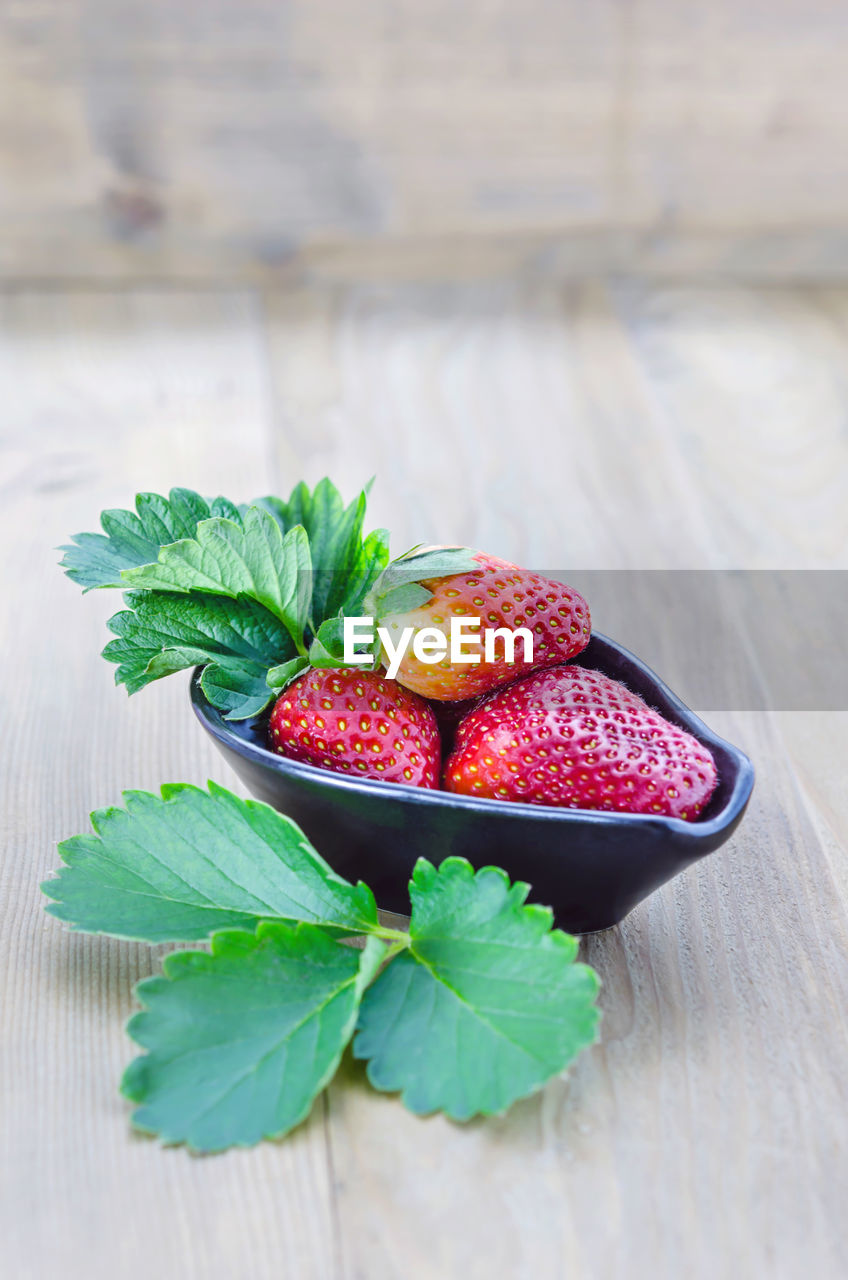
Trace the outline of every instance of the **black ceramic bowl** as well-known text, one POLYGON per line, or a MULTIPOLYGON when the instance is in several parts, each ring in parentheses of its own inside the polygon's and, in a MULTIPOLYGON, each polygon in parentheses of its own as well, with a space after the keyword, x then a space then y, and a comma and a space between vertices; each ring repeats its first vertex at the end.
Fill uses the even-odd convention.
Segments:
POLYGON ((195 713, 250 792, 296 820, 325 859, 344 877, 369 883, 381 908, 407 914, 409 907, 407 885, 419 855, 437 863, 449 855, 462 855, 477 867, 494 864, 504 868, 511 878, 530 882, 532 900, 552 906, 558 926, 577 934, 615 926, 650 892, 727 840, 741 820, 753 786, 754 770, 746 754, 711 731, 636 657, 610 639, 595 633, 585 651, 574 661, 621 681, 672 722, 685 728, 711 750, 718 769, 719 783, 710 803, 695 823, 659 816, 552 808, 461 796, 376 780, 358 779, 282 758, 265 747, 265 718, 229 723, 205 700, 196 671, 190 686, 195 713))

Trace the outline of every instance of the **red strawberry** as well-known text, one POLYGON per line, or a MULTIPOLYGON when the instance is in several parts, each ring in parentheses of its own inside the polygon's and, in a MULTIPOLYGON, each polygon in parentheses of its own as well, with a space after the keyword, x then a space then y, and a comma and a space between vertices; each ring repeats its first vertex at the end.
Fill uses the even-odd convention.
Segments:
POLYGON ((276 753, 320 767, 356 776, 371 777, 429 788, 438 788, 441 752, 438 729, 432 712, 425 700, 378 673, 341 669, 310 669, 287 686, 273 707, 269 725, 269 744, 276 753))
POLYGON ((485 662, 482 651, 466 646, 469 653, 481 652, 479 664, 452 664, 449 655, 437 664, 424 664, 413 655, 411 642, 395 676, 399 683, 432 700, 455 701, 476 697, 531 670, 561 663, 579 653, 589 641, 591 628, 589 609, 583 597, 570 587, 481 552, 472 555, 481 568, 477 571, 424 580, 420 584, 432 593, 431 598, 417 608, 379 618, 379 624, 391 630, 394 644, 406 627, 439 629, 448 637, 452 617, 479 617, 483 628, 528 628, 534 638, 532 667, 524 666, 522 642, 516 643, 514 663, 507 663, 502 639, 497 639, 494 662, 485 662))
POLYGON ((443 754, 452 749, 457 729, 459 725, 464 719, 481 701, 481 696, 457 702, 443 701, 432 701, 430 705, 436 720, 440 732, 443 754))
POLYGON ((458 726, 454 750, 445 765, 445 788, 452 792, 536 804, 666 815, 693 821, 709 800, 718 778, 709 750, 688 733, 671 724, 624 685, 596 671, 569 665, 535 673, 490 696, 458 726))

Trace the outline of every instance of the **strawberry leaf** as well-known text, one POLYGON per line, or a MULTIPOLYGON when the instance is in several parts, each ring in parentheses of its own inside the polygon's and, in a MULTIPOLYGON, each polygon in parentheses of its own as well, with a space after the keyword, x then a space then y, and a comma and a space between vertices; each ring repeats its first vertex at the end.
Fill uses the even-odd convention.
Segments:
POLYGON ((123 808, 114 807, 92 813, 93 835, 79 835, 58 846, 65 866, 41 887, 52 901, 46 909, 76 930, 152 942, 201 940, 220 928, 254 926, 258 920, 271 918, 311 922, 345 934, 367 932, 378 925, 374 897, 366 885, 352 886, 330 869, 294 822, 260 801, 245 801, 210 781, 208 792, 192 786, 175 784, 163 787, 161 798, 146 792, 125 792, 123 808))
POLYGON ((344 620, 340 615, 325 620, 318 629, 309 650, 309 662, 313 667, 334 668, 344 666, 344 638, 343 634, 344 620))
POLYGON ((79 584, 86 591, 96 588, 122 586, 121 574, 124 570, 156 561, 161 547, 183 538, 193 537, 199 522, 212 517, 225 517, 237 523, 241 520, 240 509, 222 496, 208 501, 192 490, 174 487, 167 498, 154 493, 142 493, 136 496, 136 512, 117 509, 104 511, 100 517, 104 534, 84 533, 73 535, 72 544, 59 548, 66 553, 61 563, 68 577, 79 584))
POLYGON ((342 611, 350 613, 357 602, 362 600, 376 578, 388 563, 388 533, 380 529, 362 539, 368 492, 364 490, 346 508, 339 492, 328 478, 323 478, 311 492, 303 482, 296 486, 287 501, 269 496, 258 501, 276 520, 284 534, 299 525, 305 529, 310 543, 313 573, 310 624, 313 634, 324 621, 342 611))
POLYGON ((409 947, 388 965, 364 996, 353 1054, 368 1061, 368 1077, 376 1089, 401 1092, 406 1107, 420 1115, 440 1110, 456 1120, 498 1113, 563 1070, 576 1054, 595 1039, 600 1014, 594 1004, 598 981, 593 969, 574 963, 578 944, 574 938, 551 928, 552 915, 547 908, 523 905, 529 888, 520 882, 510 886, 506 873, 490 866, 475 873, 462 858, 447 858, 438 869, 423 859, 417 863, 410 888, 412 907, 409 947))
POLYGON ((376 666, 376 653, 365 644, 358 642, 355 646, 355 653, 364 655, 369 661, 362 663, 346 663, 344 655, 344 617, 338 616, 327 620, 322 624, 309 649, 309 662, 312 667, 333 669, 354 667, 360 670, 373 670, 376 666))
POLYGON ((173 954, 164 961, 164 977, 149 979, 136 988, 145 1010, 131 1018, 127 1032, 148 1052, 130 1063, 122 1084, 122 1093, 139 1106, 132 1116, 135 1128, 159 1135, 164 1143, 186 1143, 197 1152, 212 1152, 282 1136, 307 1117, 315 1097, 333 1075, 353 1031, 362 990, 376 970, 386 948, 372 937, 362 951, 337 944, 313 925, 260 924, 256 934, 233 930, 214 934, 211 954, 196 951, 173 954))
MULTIPOLYGON (((115 680, 134 692, 155 679, 195 665, 205 666, 200 683, 209 701, 231 721, 259 715, 274 694, 307 665, 308 648, 323 622, 357 609, 388 563, 388 535, 384 529, 362 536, 368 485, 347 508, 334 485, 325 477, 312 492, 303 484, 296 486, 287 502, 269 496, 242 508, 221 497, 208 502, 192 490, 173 489, 168 498, 150 493, 137 495, 136 511, 105 511, 100 519, 105 533, 76 535, 62 562, 68 575, 86 590, 96 587, 133 587, 125 599, 130 608, 109 622, 118 639, 108 643, 103 655, 118 664, 115 680)), ((331 657, 319 644, 314 652, 326 662, 331 657)))
POLYGON ((210 782, 208 791, 181 784, 164 786, 161 797, 142 792, 125 792, 125 806, 93 813, 94 834, 76 837, 59 846, 65 865, 42 889, 51 900, 48 911, 80 930, 154 942, 211 939, 211 951, 182 952, 165 959, 164 977, 147 980, 137 990, 145 1010, 132 1019, 127 1030, 147 1052, 129 1065, 121 1088, 139 1106, 132 1119, 136 1127, 202 1152, 282 1135, 302 1120, 337 1066, 359 1015, 353 1053, 368 1060, 368 1077, 379 1090, 400 1091, 408 1108, 422 1115, 440 1109, 457 1120, 500 1112, 559 1072, 596 1036, 599 1014, 594 1004, 599 980, 591 969, 576 963, 577 941, 552 928, 548 909, 524 905, 528 888, 492 866, 475 873, 465 860, 448 857, 438 869, 421 859, 410 887, 412 914, 409 934, 380 923, 370 888, 350 885, 325 864, 294 823, 265 804, 243 800, 210 782), (366 934, 363 950, 339 944, 352 934, 366 934))
POLYGON ((343 597, 339 597, 338 611, 348 616, 355 616, 364 609, 364 603, 373 586, 389 563, 389 535, 386 529, 377 529, 365 538, 349 568, 343 597))
POLYGON ((460 573, 471 572, 480 567, 475 558, 475 553, 472 549, 461 547, 435 547, 433 548, 415 548, 390 563, 383 577, 383 586, 412 583, 460 573))
POLYGON ((206 592, 235 599, 246 598, 258 601, 283 623, 299 651, 303 652, 303 635, 306 627, 311 597, 311 563, 308 537, 302 526, 295 526, 284 536, 279 525, 265 509, 256 506, 247 508, 240 523, 227 518, 210 519, 199 522, 194 536, 160 548, 158 562, 124 570, 121 579, 131 588, 172 592, 206 592))
POLYGON ((381 619, 393 614, 409 611, 418 607, 431 597, 432 593, 418 583, 456 574, 470 572, 479 567, 473 550, 460 547, 437 547, 426 549, 415 548, 390 562, 375 580, 361 603, 366 615, 381 619))
POLYGON ((183 595, 158 592, 128 592, 124 601, 130 608, 113 616, 108 624, 116 637, 104 647, 103 656, 117 665, 116 683, 124 684, 132 694, 156 679, 193 666, 213 663, 216 670, 203 672, 203 688, 209 700, 232 720, 258 714, 274 694, 267 684, 267 673, 294 658, 294 644, 284 625, 262 605, 249 599, 234 600, 202 593, 183 595))
POLYGON ((207 700, 217 709, 224 713, 224 718, 233 721, 244 720, 261 714, 274 694, 264 674, 251 672, 240 665, 230 667, 223 662, 208 664, 201 673, 200 686, 207 700))
MULTIPOLYGON (((61 548, 65 553, 62 564, 70 578, 87 590, 97 587, 122 587, 128 584, 123 572, 161 563, 160 551, 175 544, 198 539, 198 524, 219 517, 243 529, 246 512, 253 507, 270 515, 284 536, 300 525, 305 530, 311 551, 311 599, 304 613, 314 633, 325 619, 342 611, 353 612, 388 563, 388 532, 379 528, 364 538, 363 529, 369 484, 347 508, 334 484, 324 477, 312 491, 303 483, 296 485, 287 501, 270 495, 241 507, 222 497, 208 500, 188 489, 173 488, 168 497, 148 492, 136 496, 136 511, 110 509, 100 515, 104 533, 83 533, 73 536, 72 543, 61 548)), ((134 587, 150 589, 162 576, 151 573, 132 582, 134 587)), ((166 590, 184 590, 184 586, 169 583, 166 590)), ((210 589, 197 583, 192 589, 210 589)))
POLYGON ((275 696, 309 665, 308 659, 299 655, 292 659, 274 667, 267 672, 266 681, 273 691, 275 696))
POLYGON ((431 598, 432 592, 418 583, 411 582, 390 587, 379 598, 380 617, 385 617, 389 615, 406 613, 417 609, 431 598))

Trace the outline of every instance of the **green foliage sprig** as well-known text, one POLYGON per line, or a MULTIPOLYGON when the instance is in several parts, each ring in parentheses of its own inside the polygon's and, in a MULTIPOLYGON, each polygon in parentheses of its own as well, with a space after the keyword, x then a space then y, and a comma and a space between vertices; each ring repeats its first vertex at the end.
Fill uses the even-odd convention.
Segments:
POLYGON ((107 644, 102 655, 117 664, 116 679, 132 693, 164 675, 195 666, 203 666, 202 687, 209 701, 233 721, 259 714, 284 684, 309 665, 308 649, 323 624, 345 613, 355 613, 389 562, 388 532, 381 528, 365 536, 366 489, 346 507, 336 487, 325 477, 312 491, 301 482, 286 500, 271 496, 240 506, 221 496, 208 501, 191 490, 175 488, 167 497, 151 493, 138 494, 134 511, 111 510, 101 513, 102 533, 78 533, 65 548, 62 564, 68 576, 86 591, 96 588, 123 588, 126 608, 108 622, 116 638, 107 644))
POLYGON ((306 1117, 316 1096, 332 1077, 350 1040, 375 1089, 400 1093, 405 1106, 420 1115, 440 1111, 458 1121, 501 1112, 557 1075, 596 1037, 598 977, 590 967, 576 962, 577 940, 553 927, 549 909, 525 903, 529 887, 491 866, 476 871, 464 860, 450 856, 437 867, 419 859, 410 884, 411 916, 408 932, 381 924, 370 888, 348 883, 330 868, 294 823, 262 802, 243 800, 212 782, 206 790, 178 783, 163 787, 161 794, 125 792, 123 805, 92 814, 93 831, 60 844, 63 868, 43 885, 51 912, 76 930, 150 942, 209 940, 210 949, 177 952, 165 958, 162 975, 140 983, 136 992, 144 1010, 132 1017, 127 1031, 146 1052, 129 1064, 121 1089, 134 1104, 133 1123, 140 1129, 204 1153, 284 1135, 306 1117))

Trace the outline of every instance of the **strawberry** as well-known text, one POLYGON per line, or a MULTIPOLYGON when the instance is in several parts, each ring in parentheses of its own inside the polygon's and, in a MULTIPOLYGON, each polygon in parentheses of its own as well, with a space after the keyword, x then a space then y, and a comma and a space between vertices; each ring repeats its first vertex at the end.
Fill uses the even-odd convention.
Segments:
POLYGON ((570 587, 481 552, 469 553, 480 567, 475 571, 417 580, 431 594, 428 600, 402 612, 383 614, 378 621, 397 638, 407 629, 435 628, 447 635, 452 617, 480 618, 482 628, 527 628, 533 635, 533 660, 531 666, 524 666, 522 642, 516 644, 514 662, 507 662, 502 638, 496 639, 494 661, 486 662, 481 650, 467 646, 467 653, 480 653, 480 663, 452 663, 449 655, 437 663, 424 664, 413 654, 411 642, 394 674, 399 683, 430 699, 441 701, 461 701, 483 694, 531 670, 559 664, 579 653, 589 641, 591 628, 589 608, 581 595, 570 587))
POLYGON ((436 720, 440 734, 443 754, 452 749, 457 728, 464 718, 482 701, 481 696, 457 702, 447 701, 432 701, 430 705, 436 720))
POLYGON ((543 805, 664 815, 693 821, 707 803, 717 783, 716 767, 708 749, 688 733, 669 722, 624 685, 596 671, 569 665, 534 673, 491 695, 464 719, 457 730, 454 748, 446 763, 444 785, 451 792, 543 805))
POLYGON ((431 788, 438 788, 441 753, 439 733, 433 713, 425 700, 378 673, 348 669, 310 669, 287 686, 273 707, 269 724, 269 744, 274 751, 287 757, 338 772, 431 788))

